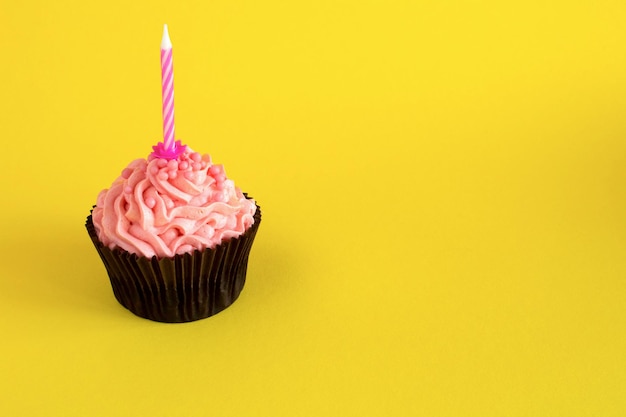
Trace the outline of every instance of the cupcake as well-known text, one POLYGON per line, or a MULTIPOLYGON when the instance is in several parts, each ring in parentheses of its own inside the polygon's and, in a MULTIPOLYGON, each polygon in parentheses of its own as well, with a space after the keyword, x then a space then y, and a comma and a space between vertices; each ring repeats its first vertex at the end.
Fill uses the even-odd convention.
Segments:
POLYGON ((238 297, 244 286, 249 254, 261 220, 261 210, 254 200, 245 194, 226 176, 223 166, 213 164, 209 155, 197 153, 175 140, 174 125, 174 104, 172 44, 165 24, 161 44, 162 94, 163 102, 163 142, 159 142, 148 157, 131 162, 109 188, 101 191, 85 225, 108 274, 115 297, 126 308, 138 316, 161 322, 186 322, 202 319, 218 313, 232 304, 238 297))
POLYGON ((156 151, 146 159, 138 159, 131 162, 109 188, 101 191, 86 224, 89 235, 106 268, 116 299, 125 307, 138 316, 161 322, 187 322, 209 317, 231 305, 238 297, 244 286, 249 253, 261 219, 261 210, 254 200, 243 193, 226 175, 222 165, 213 164, 209 155, 191 151, 177 142, 179 149, 184 149, 174 158, 161 158, 156 151))

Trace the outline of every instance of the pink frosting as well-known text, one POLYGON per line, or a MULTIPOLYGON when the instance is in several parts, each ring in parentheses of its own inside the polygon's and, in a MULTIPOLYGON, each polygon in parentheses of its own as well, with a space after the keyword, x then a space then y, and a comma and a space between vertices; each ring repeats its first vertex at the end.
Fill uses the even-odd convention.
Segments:
POLYGON ((128 252, 147 257, 157 256, 161 258, 214 247, 223 241, 241 235, 253 224, 256 207, 254 200, 247 199, 231 180, 227 179, 222 165, 212 165, 210 155, 202 155, 188 150, 171 160, 150 156, 148 160, 138 159, 130 163, 109 189, 101 191, 92 214, 93 222, 100 241, 111 249, 118 247, 128 252))

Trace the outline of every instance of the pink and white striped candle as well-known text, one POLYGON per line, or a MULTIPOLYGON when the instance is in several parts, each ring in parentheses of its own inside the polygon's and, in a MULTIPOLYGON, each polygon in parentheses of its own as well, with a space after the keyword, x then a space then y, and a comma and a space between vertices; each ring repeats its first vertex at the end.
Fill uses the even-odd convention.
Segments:
POLYGON ((174 101, 172 44, 169 36, 167 24, 165 24, 161 44, 161 63, 162 85, 162 104, 163 126, 163 142, 153 147, 154 151, 152 155, 161 158, 172 159, 177 158, 180 154, 184 152, 186 147, 179 142, 181 141, 175 141, 174 101))
POLYGON ((163 126, 163 131, 164 145, 167 150, 173 150, 175 143, 174 102, 173 71, 172 46, 168 31, 167 25, 165 23, 161 45, 161 61, 162 83, 162 104, 163 126))

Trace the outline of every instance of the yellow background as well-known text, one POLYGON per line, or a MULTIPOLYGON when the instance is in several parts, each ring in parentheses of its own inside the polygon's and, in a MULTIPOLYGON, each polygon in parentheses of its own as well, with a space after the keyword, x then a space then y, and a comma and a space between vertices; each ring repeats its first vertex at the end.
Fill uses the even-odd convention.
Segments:
POLYGON ((626 416, 626 30, 624 1, 165 1, 0 1, 0 167, 0 416, 626 416), (168 23, 174 48, 177 136, 196 150, 210 153, 242 189, 258 199, 265 215, 251 255, 246 288, 235 305, 214 317, 189 324, 168 325, 137 318, 115 302, 104 269, 85 231, 84 221, 97 196, 132 159, 146 156, 161 136, 159 47, 163 23, 168 23))

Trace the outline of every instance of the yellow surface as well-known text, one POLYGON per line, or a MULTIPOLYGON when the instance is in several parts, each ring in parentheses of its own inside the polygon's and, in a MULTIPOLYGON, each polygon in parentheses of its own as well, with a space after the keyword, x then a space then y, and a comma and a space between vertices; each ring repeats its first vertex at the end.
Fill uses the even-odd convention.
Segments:
POLYGON ((276 1, 26 2, 0 0, 0 128, 3 136, 0 189, 0 416, 626 416, 626 7, 623 1, 276 1), (188 324, 166 325, 137 318, 115 302, 102 265, 82 224, 100 189, 107 187, 131 159, 145 156, 161 135, 159 49, 162 24, 168 22, 174 46, 177 136, 195 149, 208 153, 263 206, 264 219, 252 251, 246 287, 237 303, 216 317, 188 324))

